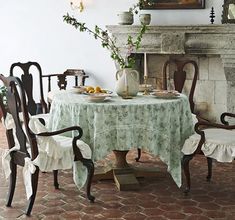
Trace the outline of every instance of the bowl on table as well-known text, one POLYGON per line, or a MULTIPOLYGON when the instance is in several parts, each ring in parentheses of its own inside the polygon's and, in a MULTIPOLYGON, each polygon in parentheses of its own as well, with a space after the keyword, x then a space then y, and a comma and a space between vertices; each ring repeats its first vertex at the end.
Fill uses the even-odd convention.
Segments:
POLYGON ((93 102, 103 102, 109 99, 107 98, 110 98, 110 95, 105 93, 92 93, 94 94, 90 94, 87 96, 87 100, 93 102))
POLYGON ((75 92, 78 93, 82 93, 86 92, 86 87, 84 86, 75 86, 73 87, 75 92))

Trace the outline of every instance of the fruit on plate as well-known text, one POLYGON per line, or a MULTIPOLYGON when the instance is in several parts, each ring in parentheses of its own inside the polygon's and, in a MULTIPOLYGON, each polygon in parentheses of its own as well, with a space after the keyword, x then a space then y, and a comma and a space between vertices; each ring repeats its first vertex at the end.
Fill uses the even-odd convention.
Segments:
POLYGON ((101 93, 101 88, 98 86, 96 86, 95 89, 95 93, 101 93))
POLYGON ((95 89, 91 86, 87 86, 86 88, 86 92, 90 93, 88 92, 95 89))
POLYGON ((107 93, 107 91, 103 89, 102 90, 100 86, 93 87, 91 86, 87 86, 86 88, 86 92, 90 94, 93 93, 107 93))

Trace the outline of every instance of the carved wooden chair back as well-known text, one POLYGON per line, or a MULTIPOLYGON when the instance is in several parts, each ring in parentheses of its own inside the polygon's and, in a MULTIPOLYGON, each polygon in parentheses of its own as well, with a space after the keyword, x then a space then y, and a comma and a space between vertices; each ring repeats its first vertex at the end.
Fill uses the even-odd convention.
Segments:
POLYGON ((14 71, 18 66, 23 72, 20 77, 25 91, 26 91, 27 97, 27 104, 29 112, 32 116, 38 113, 46 113, 48 112, 48 108, 46 103, 44 99, 43 88, 42 75, 42 71, 40 65, 36 62, 31 62, 23 63, 17 62, 19 63, 13 63, 10 68, 10 76, 18 76, 14 71), (34 91, 33 90, 36 86, 36 82, 34 82, 33 75, 34 73, 36 79, 36 77, 37 77, 39 81, 40 103, 36 103, 35 98, 33 95, 34 91), (36 67, 37 72, 30 73, 31 66, 32 67, 36 67))
POLYGON ((191 87, 189 93, 189 100, 191 111, 192 112, 194 112, 194 105, 195 107, 194 100, 193 100, 196 84, 198 77, 198 66, 196 62, 192 60, 180 61, 181 60, 170 59, 165 62, 163 68, 163 89, 166 90, 167 90, 168 86, 169 76, 167 73, 167 68, 171 63, 176 65, 176 69, 173 74, 173 78, 175 90, 176 90, 181 93, 183 90, 185 84, 186 78, 186 72, 184 69, 184 67, 188 64, 192 64, 194 68, 194 72, 191 87))
MULTIPOLYGON (((11 151, 10 156, 11 154, 10 167, 11 171, 10 178, 9 191, 6 206, 10 207, 12 203, 13 198, 16 184, 17 166, 25 166, 25 158, 31 158, 32 161, 38 156, 38 150, 36 138, 34 134, 30 132, 28 125, 29 119, 29 115, 27 109, 25 91, 24 91, 22 82, 18 78, 14 77, 10 77, 6 78, 2 75, 0 75, 0 79, 4 82, 4 84, 7 88, 7 107, 4 106, 3 101, 0 96, 0 105, 3 112, 3 116, 6 122, 8 116, 8 120, 13 120, 11 129, 7 128, 6 131, 8 140, 9 148, 13 148, 14 146, 18 146, 18 150, 11 151)), ((37 166, 34 173, 31 177, 32 185, 32 195, 29 199, 28 206, 26 211, 26 215, 30 215, 35 199, 37 190, 39 170, 37 166)))
POLYGON ((52 89, 51 80, 52 77, 57 77, 57 86, 58 86, 60 90, 66 90, 68 82, 68 77, 73 77, 74 79, 74 86, 83 86, 85 85, 85 81, 89 76, 83 71, 85 70, 79 69, 69 69, 64 72, 65 73, 59 74, 54 74, 44 75, 41 77, 49 79, 48 80, 47 85, 48 83, 48 91, 49 93, 52 89))
POLYGON ((34 160, 38 154, 37 145, 36 138, 35 140, 35 135, 31 132, 30 131, 28 125, 27 127, 29 120, 29 115, 27 110, 26 99, 25 93, 23 89, 23 85, 19 78, 15 77, 11 77, 5 78, 4 76, 0 75, 0 79, 5 82, 4 83, 7 88, 7 106, 6 108, 3 104, 2 98, 0 101, 0 105, 3 111, 3 116, 6 120, 7 113, 10 113, 14 122, 15 130, 14 128, 15 136, 16 138, 19 143, 20 149, 19 151, 21 156, 20 155, 19 160, 17 160, 20 164, 18 165, 23 165, 24 163, 24 157, 30 157, 34 160), (28 152, 26 145, 27 141, 31 144, 30 145, 31 157, 28 152))

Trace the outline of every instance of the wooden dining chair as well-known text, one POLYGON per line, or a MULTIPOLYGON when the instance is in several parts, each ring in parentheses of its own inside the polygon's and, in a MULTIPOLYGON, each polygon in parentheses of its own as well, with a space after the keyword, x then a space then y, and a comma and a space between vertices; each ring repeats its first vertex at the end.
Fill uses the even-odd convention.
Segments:
POLYGON ((47 78, 48 91, 49 93, 52 89, 52 85, 51 80, 53 77, 57 78, 57 85, 60 90, 66 90, 67 86, 67 81, 69 77, 73 77, 74 79, 74 86, 84 86, 85 84, 85 80, 90 77, 85 73, 85 71, 81 69, 67 69, 64 73, 60 74, 54 74, 42 75, 42 78, 47 78))
POLYGON ((45 79, 47 78, 47 87, 48 85, 47 96, 48 107, 50 110, 51 103, 54 95, 55 95, 59 87, 59 90, 66 90, 67 88, 68 82, 70 78, 73 78, 73 86, 75 87, 79 86, 83 86, 85 85, 85 81, 89 76, 81 69, 67 69, 64 73, 58 74, 53 74, 43 75, 42 78, 45 79), (57 79, 57 89, 52 89, 52 82, 55 84, 55 81, 56 80, 52 81, 52 77, 53 78, 57 79))
MULTIPOLYGON (((163 84, 162 89, 165 90, 169 90, 171 79, 167 71, 170 64, 174 64, 176 68, 175 72, 174 70, 172 81, 173 79, 173 89, 179 92, 180 93, 182 93, 185 84, 187 72, 184 69, 187 64, 189 64, 193 65, 194 69, 194 71, 191 85, 188 96, 191 110, 192 113, 194 113, 194 109, 195 105, 194 100, 194 95, 196 84, 198 77, 198 66, 196 62, 192 60, 184 60, 184 61, 173 59, 168 59, 164 64, 162 69, 163 75, 163 84)), ((134 159, 138 162, 141 156, 141 150, 142 149, 138 148, 138 156, 134 159)))
MULTIPOLYGON (((10 168, 10 178, 9 191, 6 206, 10 207, 12 203, 16 185, 17 170, 17 166, 25 167, 26 162, 26 158, 33 162, 40 154, 39 146, 37 141, 37 137, 54 137, 53 141, 56 141, 59 135, 65 132, 72 131, 76 131, 77 135, 73 138, 71 138, 71 147, 73 151, 74 155, 74 161, 81 161, 82 163, 88 170, 87 179, 86 191, 88 199, 93 203, 95 198, 90 194, 91 182, 94 172, 94 165, 91 159, 84 158, 82 153, 77 145, 77 141, 81 138, 82 134, 82 129, 78 126, 69 127, 61 130, 50 132, 43 132, 36 135, 29 127, 30 117, 27 103, 26 102, 27 98, 26 98, 23 84, 19 78, 14 77, 10 77, 6 78, 2 75, 0 75, 0 78, 4 83, 8 90, 7 95, 7 106, 4 105, 1 96, 0 99, 0 106, 3 112, 3 118, 5 119, 5 125, 9 123, 6 123, 6 121, 13 120, 10 124, 14 125, 11 128, 6 129, 7 138, 9 142, 10 168)), ((35 201, 38 183, 39 168, 36 164, 35 170, 31 175, 32 194, 30 195, 28 205, 26 211, 26 215, 30 215, 35 201)), ((56 189, 58 186, 57 176, 54 175, 54 183, 56 189)), ((61 135, 58 143, 63 143, 63 137, 61 135)), ((64 142, 68 142, 68 138, 64 141, 64 142)))
POLYGON ((207 181, 210 181, 212 176, 212 165, 213 159, 219 162, 233 162, 235 158, 235 125, 229 125, 228 121, 225 120, 225 117, 230 117, 235 118, 235 114, 226 112, 220 115, 221 123, 212 123, 204 121, 196 123, 195 128, 195 133, 186 140, 184 145, 182 151, 184 155, 182 159, 182 165, 186 179, 186 186, 184 190, 185 194, 189 193, 191 188, 191 184, 189 164, 193 157, 199 154, 204 155, 207 159, 208 170, 207 181))

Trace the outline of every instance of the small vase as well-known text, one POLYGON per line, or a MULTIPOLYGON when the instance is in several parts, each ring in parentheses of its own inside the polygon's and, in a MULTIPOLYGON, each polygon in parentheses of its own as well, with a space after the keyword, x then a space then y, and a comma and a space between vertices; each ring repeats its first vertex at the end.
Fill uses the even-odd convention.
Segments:
POLYGON ((142 24, 149 25, 151 21, 151 14, 141 14, 139 15, 139 19, 141 23, 142 24))
POLYGON ((139 74, 137 71, 130 68, 125 68, 118 71, 117 70, 116 77, 117 80, 116 85, 116 93, 120 96, 136 96, 139 90, 139 74))
POLYGON ((133 17, 133 13, 127 11, 125 12, 120 12, 122 13, 118 14, 119 20, 118 24, 121 25, 132 25, 134 21, 133 17))

